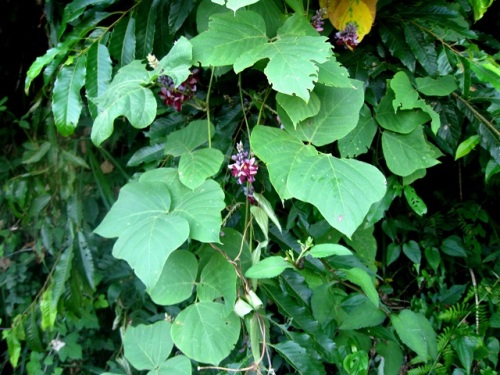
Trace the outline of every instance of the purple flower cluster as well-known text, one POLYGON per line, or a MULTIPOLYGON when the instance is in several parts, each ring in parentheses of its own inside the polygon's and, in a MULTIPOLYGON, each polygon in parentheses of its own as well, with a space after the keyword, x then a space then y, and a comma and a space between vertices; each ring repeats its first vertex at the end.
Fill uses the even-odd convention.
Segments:
POLYGON ((232 176, 236 178, 238 184, 242 185, 245 183, 248 185, 243 187, 244 192, 248 199, 251 203, 255 203, 255 199, 253 195, 254 191, 252 184, 255 180, 255 176, 258 171, 258 165, 256 160, 254 156, 249 157, 249 152, 244 150, 241 140, 237 145, 237 154, 231 156, 231 159, 235 162, 227 167, 231 170, 232 176))
POLYGON ((346 25, 345 29, 336 33, 335 37, 337 40, 336 45, 343 46, 348 49, 353 50, 359 43, 357 32, 357 26, 351 22, 346 25))
POLYGON ((311 19, 311 23, 314 28, 319 32, 321 32, 324 30, 323 27, 324 23, 323 19, 327 17, 327 12, 326 8, 322 8, 317 10, 315 14, 311 19))
POLYGON ((160 98, 164 101, 165 105, 174 107, 179 113, 182 109, 183 102, 192 98, 196 92, 197 88, 199 70, 195 69, 191 74, 182 84, 177 87, 174 86, 174 83, 171 77, 164 75, 158 76, 158 82, 161 86, 160 93, 159 91, 160 98))

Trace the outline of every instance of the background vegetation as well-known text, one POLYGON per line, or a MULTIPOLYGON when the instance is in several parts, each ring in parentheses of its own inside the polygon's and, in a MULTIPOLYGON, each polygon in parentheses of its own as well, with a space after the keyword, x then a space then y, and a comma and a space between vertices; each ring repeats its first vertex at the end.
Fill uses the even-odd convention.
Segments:
POLYGON ((364 1, 356 9, 355 2, 262 1, 122 0, 36 2, 29 6, 8 0, 2 11, 0 37, 4 53, 1 63, 0 260, 2 373, 37 374, 173 374, 208 373, 397 374, 498 374, 500 345, 500 238, 500 114, 499 21, 498 2, 484 1, 364 1))

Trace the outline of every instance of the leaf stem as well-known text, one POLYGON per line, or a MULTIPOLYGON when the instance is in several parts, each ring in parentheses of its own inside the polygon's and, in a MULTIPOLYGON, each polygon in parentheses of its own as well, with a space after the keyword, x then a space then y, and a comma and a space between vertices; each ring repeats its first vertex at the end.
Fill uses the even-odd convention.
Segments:
POLYGON ((210 117, 210 95, 212 87, 213 80, 214 74, 214 69, 212 66, 209 84, 207 94, 206 102, 207 122, 208 145, 209 149, 210 148, 212 147, 211 142, 211 137, 212 137, 211 133, 210 122, 211 122, 210 117))

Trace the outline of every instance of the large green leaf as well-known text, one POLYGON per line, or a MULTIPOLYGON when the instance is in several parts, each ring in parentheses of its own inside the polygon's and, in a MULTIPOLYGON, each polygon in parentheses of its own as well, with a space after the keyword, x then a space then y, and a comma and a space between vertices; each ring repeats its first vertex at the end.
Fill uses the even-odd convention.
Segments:
POLYGON ((200 146, 207 142, 210 137, 215 133, 215 129, 211 122, 208 128, 206 120, 196 120, 189 123, 189 125, 173 132, 168 135, 164 153, 170 155, 177 157, 190 152, 200 146))
POLYGON ((361 109, 358 123, 354 129, 338 141, 339 150, 343 158, 347 157, 352 158, 367 152, 370 147, 377 130, 377 125, 366 103, 361 109))
POLYGON ((500 68, 498 64, 491 58, 484 61, 469 60, 471 69, 476 75, 479 80, 486 83, 490 83, 495 89, 500 91, 500 68))
POLYGON ((380 303, 380 299, 377 291, 375 287, 372 279, 368 273, 364 270, 360 268, 352 268, 347 270, 343 270, 346 276, 346 279, 355 284, 359 286, 367 296, 370 301, 377 307, 378 307, 380 303))
POLYGON ((315 205, 331 226, 350 237, 362 222, 372 204, 382 199, 386 190, 386 181, 381 172, 370 164, 355 160, 338 159, 330 155, 320 154, 321 155, 309 156, 295 160, 291 167, 287 185, 290 194, 298 199, 315 205))
POLYGON ((291 198, 292 196, 287 187, 287 182, 291 166, 295 159, 302 159, 303 157, 315 155, 318 153, 313 146, 305 146, 302 142, 285 131, 279 129, 261 126, 256 126, 252 132, 251 139, 252 149, 259 158, 266 163, 269 171, 271 182, 282 200, 291 198))
POLYGON ((152 289, 160 277, 163 268, 171 252, 175 250, 188 238, 190 230, 188 221, 182 217, 171 214, 171 201, 168 187, 165 183, 157 182, 130 182, 122 188, 118 199, 99 226, 94 231, 100 235, 106 237, 119 237, 113 248, 113 255, 117 258, 126 260, 134 270, 136 274, 146 286, 147 289, 152 289))
POLYGON ((320 109, 317 115, 302 122, 297 125, 296 130, 289 128, 285 122, 286 129, 298 138, 304 141, 309 142, 317 146, 322 146, 343 138, 356 127, 359 119, 359 113, 364 101, 363 83, 359 81, 352 80, 352 87, 347 88, 331 87, 320 85, 316 85, 314 92, 320 98, 320 109))
POLYGON ((225 313, 224 305, 219 303, 207 301, 203 301, 191 305, 179 313, 174 322, 172 328, 172 337, 175 344, 185 355, 199 362, 208 363, 217 365, 230 354, 237 342, 240 334, 240 322, 238 316, 232 312, 229 315, 225 313))
POLYGON ((196 258, 190 251, 178 250, 170 254, 164 266, 159 279, 155 286, 149 292, 152 300, 159 305, 171 305, 179 303, 189 298, 192 294, 198 272, 198 263, 196 258))
POLYGON ((418 354, 418 355, 422 360, 427 361, 431 359, 436 359, 437 355, 437 338, 432 326, 425 316, 419 313, 416 313, 410 310, 404 310, 399 314, 391 314, 391 321, 401 341, 418 354))
POLYGON ((343 320, 340 322, 339 329, 344 330, 352 330, 377 326, 383 323, 386 318, 386 314, 375 306, 369 299, 361 295, 358 295, 343 302, 343 308, 346 312, 343 320), (352 300, 354 302, 353 306, 347 306, 345 305, 352 300))
POLYGON ((206 148, 185 153, 181 156, 179 164, 179 176, 182 183, 191 189, 196 189, 209 177, 215 175, 219 170, 221 165, 224 160, 224 156, 220 150, 213 148, 206 148))
POLYGON ((195 190, 192 190, 183 185, 179 178, 177 169, 157 169, 149 171, 141 176, 140 181, 162 182, 166 183, 171 194, 172 202, 172 215, 181 217, 187 220, 189 224, 189 238, 203 242, 210 243, 219 242, 220 229, 222 221, 220 212, 225 208, 224 197, 224 193, 218 183, 212 180, 207 180, 195 190))
POLYGON ((399 134, 388 131, 383 132, 382 137, 382 148, 388 168, 395 174, 401 176, 407 176, 415 172, 416 170, 428 168, 440 163, 436 158, 442 155, 438 149, 427 142, 424 135, 422 127, 418 127, 412 132, 408 134, 399 134))
POLYGON ((170 9, 168 17, 168 26, 170 30, 167 32, 172 35, 176 33, 184 23, 188 17, 192 10, 196 4, 196 1, 190 0, 181 0, 179 1, 169 2, 170 9))
MULTIPOLYGON (((308 36, 280 35, 280 31, 278 31, 278 36, 274 42, 263 44, 259 44, 254 48, 243 52, 234 62, 234 69, 236 73, 240 72, 253 65, 258 61, 264 59, 270 59, 264 71, 269 82, 276 91, 289 95, 296 95, 308 103, 310 94, 314 87, 314 83, 318 78, 318 65, 327 61, 332 56, 331 46, 327 41, 327 37, 317 36, 308 36)), ((290 18, 285 23, 283 28, 287 27, 287 22, 295 18, 290 18)))
POLYGON ((416 110, 412 109, 402 110, 404 109, 394 109, 393 103, 395 99, 394 92, 388 87, 386 94, 382 99, 376 109, 376 120, 385 129, 398 133, 406 134, 412 132, 418 127, 428 122, 430 118, 428 114, 419 109, 416 110))
POLYGON ((279 256, 271 256, 262 260, 255 264, 246 271, 245 277, 250 278, 262 279, 275 277, 281 274, 285 269, 290 268, 294 268, 293 264, 284 258, 279 256))
POLYGON ((199 61, 202 66, 221 66, 232 65, 238 57, 247 51, 267 42, 267 38, 265 32, 265 23, 261 16, 251 11, 240 11, 235 14, 231 13, 225 13, 213 14, 210 19, 209 29, 193 38, 190 41, 193 46, 193 62, 197 65, 199 61))
POLYGON ((173 342, 171 338, 171 325, 168 321, 162 320, 149 325, 139 325, 135 327, 129 327, 126 331, 123 337, 124 354, 126 359, 138 370, 147 370, 157 368, 167 359, 173 347, 173 342))
POLYGON ((162 363, 159 367, 148 372, 148 375, 192 375, 192 366, 191 362, 189 358, 183 355, 178 355, 168 359, 166 362, 162 363))
POLYGON ((399 375, 403 364, 403 353, 399 344, 394 341, 388 340, 384 341, 382 340, 377 343, 375 348, 377 353, 384 358, 383 373, 385 375, 399 375))
MULTIPOLYGON (((108 49, 105 45, 95 42, 89 49, 87 57, 87 65, 86 69, 87 73, 85 86, 87 91, 87 96, 91 98, 102 96, 109 86, 112 74, 112 63, 108 49)), ((89 102, 89 108, 94 118, 97 116, 98 111, 95 105, 91 102, 89 102)))
POLYGON ((318 65, 319 69, 318 74, 318 83, 322 84, 326 86, 352 88, 353 86, 352 81, 349 77, 349 73, 346 68, 341 65, 332 57, 327 61, 318 65))
POLYGON ((98 146, 108 138, 113 133, 113 123, 116 118, 120 116, 125 116, 134 127, 141 129, 151 124, 156 116, 157 104, 156 98, 152 91, 143 86, 151 81, 152 74, 145 69, 145 65, 136 59, 135 61, 120 69, 107 90, 103 95, 95 100, 95 104, 99 107, 100 111, 95 121, 92 129, 91 138, 94 144, 98 146))
POLYGON ((203 269, 201 273, 197 288, 198 301, 213 301, 223 296, 226 307, 226 311, 231 311, 236 301, 236 293, 237 275, 234 268, 221 253, 215 252, 203 269))
POLYGON ((55 124, 59 132, 65 136, 71 135, 75 130, 79 120, 82 108, 82 100, 80 91, 85 83, 86 67, 86 55, 80 55, 73 64, 65 66, 61 69, 57 76, 54 86, 52 101, 52 111, 54 115, 55 124))
POLYGON ((311 92, 310 99, 307 103, 297 96, 293 96, 280 93, 276 94, 276 101, 283 109, 285 111, 292 122, 294 127, 301 121, 314 116, 317 115, 320 109, 320 100, 315 92, 311 92))
POLYGON ((222 5, 224 5, 229 9, 233 10, 233 12, 235 12, 239 9, 244 7, 255 3, 259 1, 260 0, 211 0, 215 3, 222 5))
POLYGON ((156 27, 157 10, 160 2, 160 0, 142 0, 136 9, 136 42, 137 40, 136 49, 136 56, 139 60, 145 58, 147 54, 152 53, 156 27))
POLYGON ((434 79, 430 77, 418 78, 415 79, 418 91, 426 95, 431 96, 446 96, 450 94, 458 88, 454 77, 450 75, 447 75, 434 79))

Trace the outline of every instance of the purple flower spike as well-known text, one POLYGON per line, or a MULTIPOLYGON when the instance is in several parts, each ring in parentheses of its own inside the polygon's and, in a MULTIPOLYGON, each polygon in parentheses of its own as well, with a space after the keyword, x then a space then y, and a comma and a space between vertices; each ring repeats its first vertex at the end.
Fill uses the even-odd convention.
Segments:
POLYGON ((234 163, 227 166, 231 171, 232 176, 237 179, 237 183, 241 185, 247 182, 247 186, 243 187, 245 194, 251 203, 256 202, 253 196, 254 190, 252 184, 255 180, 255 176, 258 171, 258 165, 256 160, 253 156, 249 158, 249 152, 244 150, 241 140, 237 145, 237 154, 230 156, 234 163))

